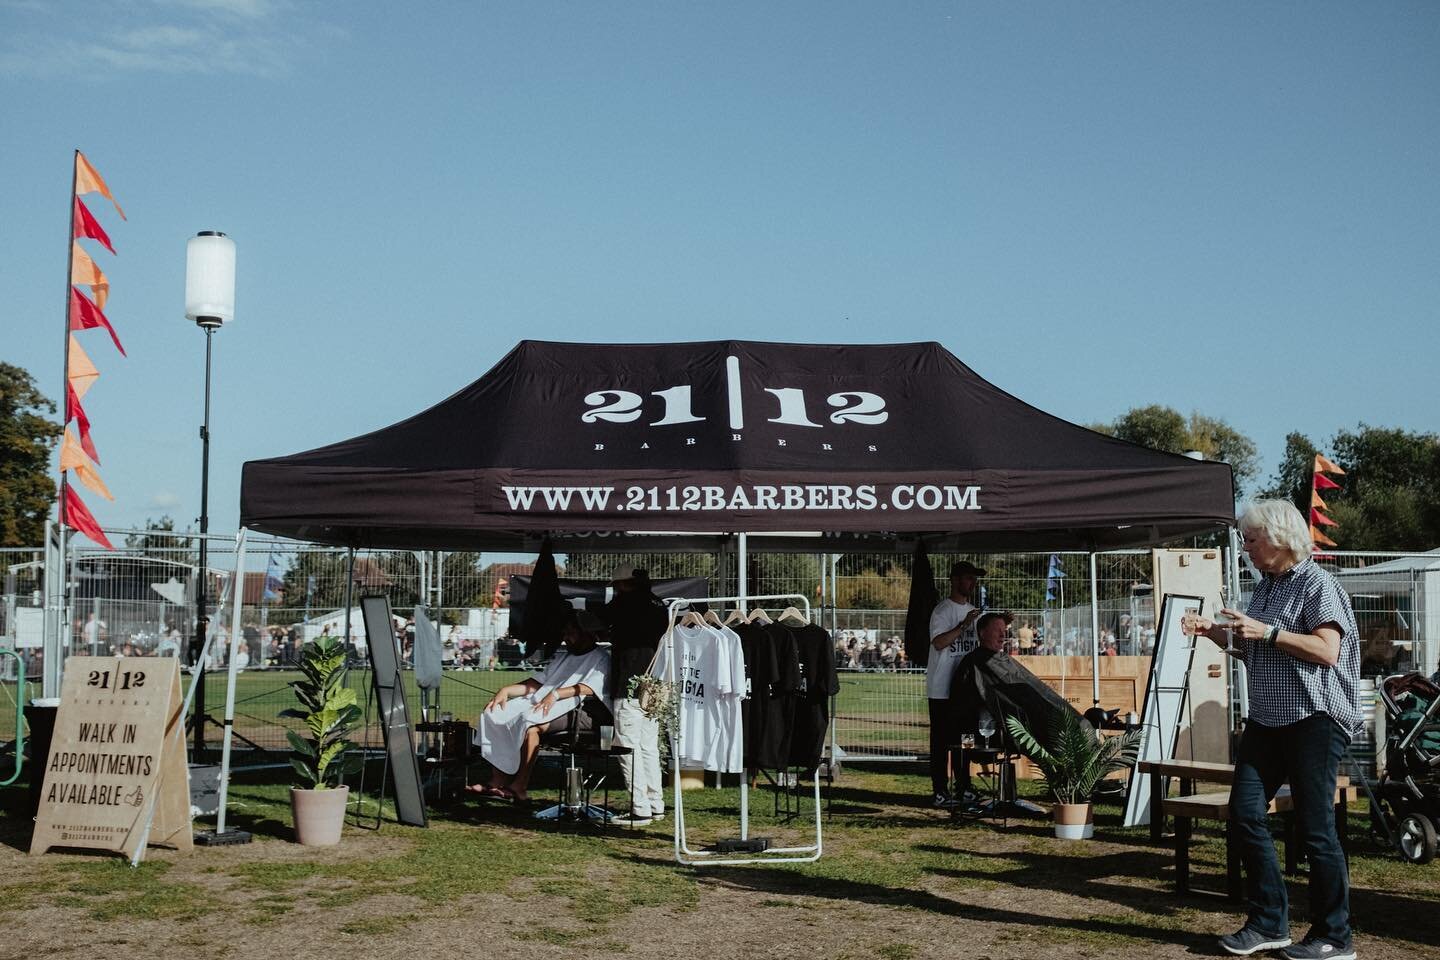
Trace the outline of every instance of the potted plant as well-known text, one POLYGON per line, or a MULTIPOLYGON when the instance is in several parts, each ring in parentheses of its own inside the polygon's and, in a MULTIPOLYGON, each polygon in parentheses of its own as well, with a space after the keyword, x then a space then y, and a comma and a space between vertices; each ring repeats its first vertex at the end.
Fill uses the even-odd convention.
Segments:
POLYGON ((290 761, 299 782, 290 792, 297 841, 305 845, 325 846, 339 843, 349 791, 340 781, 348 773, 358 770, 363 760, 359 755, 346 755, 355 746, 347 735, 359 725, 362 714, 355 691, 345 685, 346 652, 338 637, 323 636, 302 648, 299 661, 302 678, 288 683, 301 706, 281 711, 280 716, 302 720, 309 736, 303 736, 293 730, 286 731, 292 750, 290 761))
POLYGON ((1093 835, 1093 815, 1090 799, 1098 782, 1111 772, 1127 768, 1136 761, 1141 731, 1133 730, 1114 737, 1100 737, 1072 710, 1055 711, 1050 727, 1048 743, 1044 745, 1015 717, 1007 717, 1007 727, 1017 746, 1039 769, 1056 802, 1052 811, 1055 835, 1063 839, 1084 839, 1093 835))

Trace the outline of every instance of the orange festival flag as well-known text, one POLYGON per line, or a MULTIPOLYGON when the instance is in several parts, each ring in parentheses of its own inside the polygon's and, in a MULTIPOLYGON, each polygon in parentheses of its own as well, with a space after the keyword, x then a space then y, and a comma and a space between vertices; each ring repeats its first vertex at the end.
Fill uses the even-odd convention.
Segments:
POLYGON ((91 436, 89 420, 72 385, 67 382, 67 393, 69 413, 69 418, 76 420, 79 430, 81 446, 90 459, 97 464, 101 462, 91 436))
POLYGON ((103 312, 87 297, 72 285, 71 291, 70 330, 76 330, 103 327, 109 334, 120 353, 125 356, 126 352, 118 339, 118 336, 103 312))
POLYGON ((1342 489, 1340 485, 1327 477, 1321 473, 1315 473, 1313 476, 1313 488, 1317 490, 1322 489, 1342 489))
POLYGON ((65 430, 60 455, 60 471, 74 470, 77 479, 91 490, 113 502, 114 498, 96 470, 95 466, 82 449, 68 425, 65 430))
POLYGON ((104 309, 108 296, 109 284, 107 278, 80 244, 72 240, 72 256, 71 283, 86 285, 90 287, 94 301, 99 308, 104 309))
POLYGON ((122 209, 111 193, 105 182, 98 172, 83 154, 77 150, 76 155, 75 182, 75 192, 77 196, 93 192, 97 192, 111 201, 117 212, 123 219, 127 219, 122 209))
POLYGON ((88 238, 97 240, 114 255, 115 251, 108 236, 78 196, 74 198, 74 229, 73 238, 88 238))
POLYGON ((1320 532, 1318 528, 1313 525, 1310 528, 1312 542, 1318 545, 1333 546, 1337 546, 1336 542, 1320 532))
POLYGON ((1313 471, 1318 472, 1323 472, 1343 475, 1347 472, 1324 456, 1318 453, 1315 455, 1313 471))
POLYGON ((79 340, 71 333, 70 337, 67 379, 77 398, 83 398, 99 376, 98 370, 81 346, 79 340))
POLYGON ((1312 509, 1329 509, 1328 506, 1319 495, 1318 491, 1312 490, 1311 502, 1310 504, 1312 509))
POLYGON ((80 499, 72 487, 67 486, 64 491, 64 499, 62 511, 62 522, 108 549, 113 550, 113 546, 101 529, 99 525, 80 499))

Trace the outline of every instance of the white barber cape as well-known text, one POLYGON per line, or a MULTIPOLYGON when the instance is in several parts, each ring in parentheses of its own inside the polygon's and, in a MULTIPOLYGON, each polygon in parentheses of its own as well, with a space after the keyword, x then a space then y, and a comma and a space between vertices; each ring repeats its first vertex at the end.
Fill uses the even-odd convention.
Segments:
POLYGON ((609 649, 597 647, 584 655, 574 656, 562 647, 542 672, 532 677, 542 685, 531 694, 512 698, 499 708, 482 711, 473 742, 479 747, 484 758, 504 774, 513 774, 518 770, 525 733, 530 727, 551 721, 577 708, 582 698, 574 697, 556 701, 547 715, 540 713, 537 706, 553 689, 581 684, 598 693, 604 692, 610 667, 609 649))

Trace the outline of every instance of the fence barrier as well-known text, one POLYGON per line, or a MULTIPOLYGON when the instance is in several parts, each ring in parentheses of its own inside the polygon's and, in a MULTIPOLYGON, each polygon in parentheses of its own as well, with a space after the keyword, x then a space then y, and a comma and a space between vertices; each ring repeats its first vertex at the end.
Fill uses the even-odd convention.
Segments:
MULTIPOLYGON (((425 602, 437 614, 446 657, 439 707, 463 719, 475 717, 497 688, 518 678, 525 653, 508 635, 507 578, 529 573, 529 564, 467 552, 357 551, 352 567, 346 551, 287 541, 250 541, 240 586, 243 664, 236 701, 237 765, 270 761, 286 747, 281 710, 289 705, 290 666, 300 645, 323 634, 347 636, 361 665, 366 640, 357 602, 361 594, 386 594, 403 632, 414 605, 425 602), (347 587, 354 607, 346 624, 347 587)), ((911 579, 910 554, 750 554, 747 594, 801 593, 814 598, 815 616, 835 637, 840 690, 835 702, 831 743, 847 758, 892 759, 923 756, 929 747, 923 672, 904 661, 903 632, 911 579)), ((112 553, 75 543, 67 554, 71 590, 61 654, 188 655, 195 622, 198 537, 187 533, 135 531, 111 538, 124 546, 112 553)), ((1440 550, 1427 554, 1337 552, 1321 561, 1350 593, 1359 624, 1365 675, 1435 668, 1440 636, 1440 550)), ((931 556, 939 595, 946 594, 949 563, 963 558, 986 568, 984 606, 1014 612, 1012 652, 1088 657, 1093 641, 1088 553, 931 556)), ((1097 554, 1099 643, 1106 653, 1144 657, 1154 648, 1155 612, 1148 550, 1097 554)), ((40 548, 0 549, 4 604, 0 604, 0 647, 23 656, 28 678, 42 676, 44 553, 40 548)), ((606 580, 621 559, 647 569, 654 580, 702 575, 718 595, 737 595, 737 556, 726 548, 682 554, 572 554, 559 557, 565 578, 606 580)), ((235 540, 211 535, 208 544, 207 597, 219 598, 234 568, 235 540)), ((0 743, 14 739, 14 676, 0 676, 0 743)), ((206 704, 223 703, 229 616, 220 630, 222 656, 206 680, 206 704)), ((368 692, 368 674, 357 668, 350 682, 368 692)), ((1088 661, 1075 683, 1090 682, 1088 661)), ((1234 603, 1245 603, 1247 580, 1234 603)))

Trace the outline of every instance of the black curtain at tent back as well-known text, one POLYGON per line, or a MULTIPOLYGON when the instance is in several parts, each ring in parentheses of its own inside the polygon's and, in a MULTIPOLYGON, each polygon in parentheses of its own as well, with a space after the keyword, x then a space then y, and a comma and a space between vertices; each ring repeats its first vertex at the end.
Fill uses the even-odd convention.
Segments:
POLYGON ((562 597, 551 542, 545 539, 535 565, 529 591, 527 615, 519 627, 517 635, 529 652, 543 649, 547 657, 559 646, 563 627, 572 610, 562 597))
POLYGON ((905 624, 904 644, 907 661, 911 667, 922 667, 927 665, 931 646, 929 631, 930 618, 939 599, 932 568, 927 554, 922 543, 917 543, 912 566, 912 580, 905 624))

